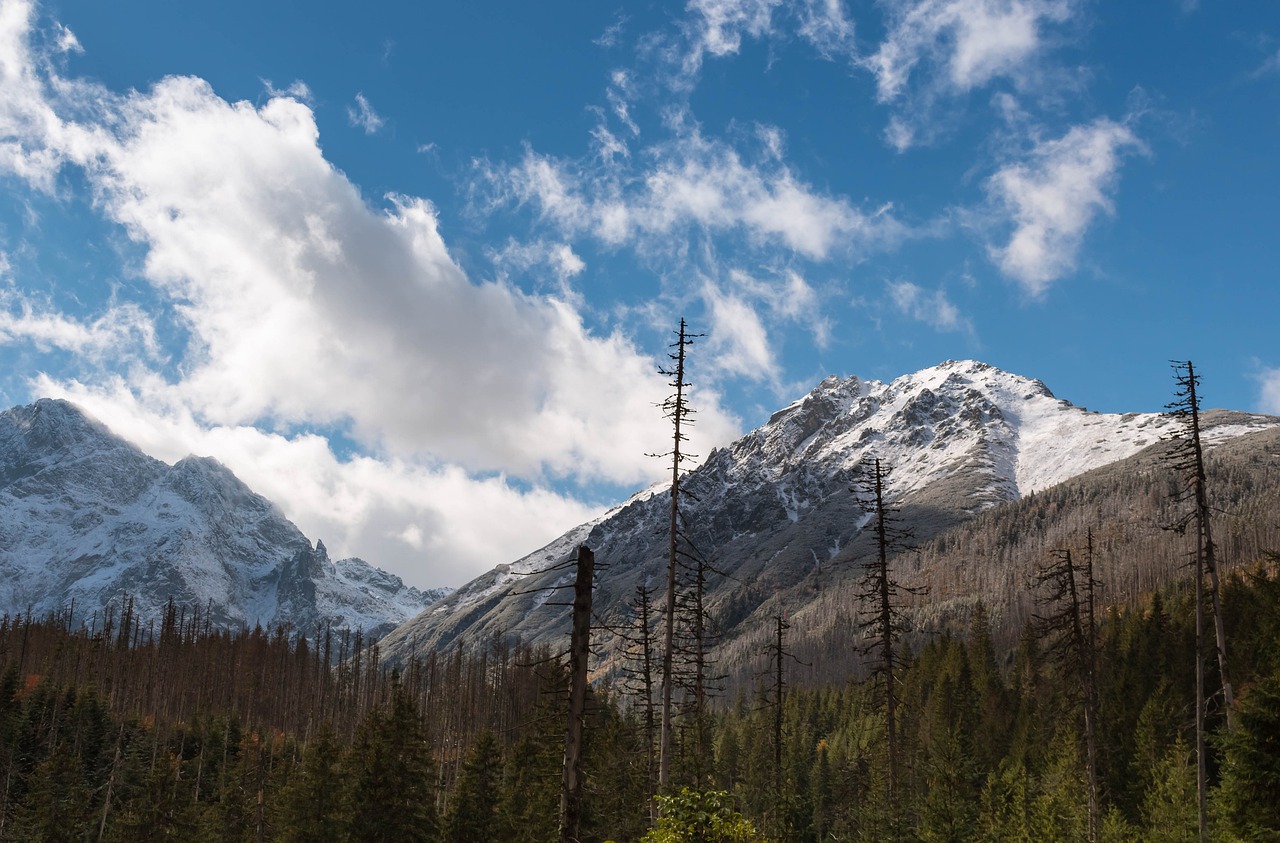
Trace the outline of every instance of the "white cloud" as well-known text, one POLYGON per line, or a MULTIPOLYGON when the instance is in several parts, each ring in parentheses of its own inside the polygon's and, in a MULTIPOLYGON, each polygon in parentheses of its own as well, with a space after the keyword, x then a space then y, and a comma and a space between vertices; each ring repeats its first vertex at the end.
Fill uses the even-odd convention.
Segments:
POLYGON ((717 57, 735 54, 739 51, 744 36, 758 38, 771 31, 773 10, 781 4, 781 0, 691 0, 686 7, 696 15, 695 28, 697 35, 695 51, 699 54, 705 52, 717 57))
POLYGON ((1003 167, 988 180, 986 188, 994 204, 1013 221, 1014 229, 1007 245, 991 248, 991 254, 1004 273, 1018 281, 1033 297, 1043 294, 1050 284, 1074 269, 1076 257, 1086 230, 1098 214, 1112 212, 1111 194, 1114 190, 1123 153, 1130 149, 1142 149, 1141 143, 1128 126, 1104 118, 1072 129, 1063 137, 1037 144, 1025 161, 1003 167))
MULTIPOLYGON (((30 42, 34 11, 33 4, 20 0, 0 4, 0 110, 0 173, 9 173, 25 181, 35 189, 50 193, 54 192, 55 178, 66 156, 77 150, 82 151, 92 144, 92 139, 77 127, 66 123, 46 101, 46 86, 38 70, 40 65, 48 66, 49 58, 45 55, 34 56, 30 42)), ((61 29, 50 50, 64 51, 67 32, 61 29)))
POLYGON ((965 92, 986 84, 996 77, 1018 74, 1041 49, 1044 42, 1044 27, 1071 19, 1077 9, 1074 0, 910 0, 890 4, 891 27, 878 51, 863 61, 876 77, 879 98, 886 103, 902 95, 918 66, 924 63, 940 68, 942 81, 956 91, 965 92))
POLYGON ((1262 412, 1280 415, 1280 368, 1269 368, 1263 370, 1259 378, 1261 385, 1261 391, 1259 403, 1259 408, 1262 412))
POLYGON ((1255 79, 1273 74, 1280 73, 1280 50, 1277 51, 1271 55, 1251 73, 1251 78, 1255 79))
POLYGON ((36 302, 12 289, 0 290, 0 345, 29 344, 42 351, 54 349, 75 353, 93 362, 115 359, 138 352, 148 357, 155 357, 159 352, 153 324, 148 316, 135 304, 111 304, 105 312, 93 319, 81 320, 66 316, 47 303, 36 302))
POLYGON ((382 128, 385 122, 383 118, 376 113, 363 93, 357 93, 355 97, 355 106, 347 108, 348 121, 354 127, 360 128, 367 134, 373 135, 382 128))
POLYGON ((962 331, 972 333, 972 324, 949 299, 944 289, 939 289, 931 293, 911 282, 888 282, 890 297, 898 311, 914 319, 925 323, 940 331, 962 331))
POLYGON ((742 232, 759 245, 781 246, 810 259, 822 260, 834 251, 878 248, 905 235, 903 227, 889 213, 866 214, 842 198, 820 194, 775 157, 781 142, 778 135, 764 132, 766 156, 760 161, 749 161, 727 143, 706 139, 695 129, 682 131, 674 140, 645 148, 641 165, 590 167, 580 162, 562 161, 527 150, 520 164, 504 168, 481 162, 480 172, 494 191, 490 202, 509 201, 533 206, 543 218, 567 233, 588 233, 611 245, 650 243, 659 246, 670 241, 670 234, 701 230, 720 233, 742 232))
POLYGON ((804 0, 799 10, 799 34, 813 45, 825 59, 833 59, 841 55, 852 55, 854 51, 854 23, 846 14, 841 0, 804 0))
POLYGON ((1036 90, 1055 97, 1076 78, 1052 72, 1046 56, 1060 29, 1079 19, 1080 0, 900 0, 887 4, 888 20, 886 36, 875 52, 858 58, 857 63, 875 75, 878 101, 892 105, 884 136, 887 143, 900 152, 917 145, 931 143, 946 127, 947 103, 1002 78, 1019 90, 1036 90))
POLYGON ((721 289, 714 284, 706 283, 701 294, 705 302, 710 323, 708 348, 713 358, 713 365, 722 372, 754 380, 771 379, 776 375, 776 364, 765 327, 757 312, 744 298, 721 289))
POLYGON ((722 283, 704 277, 700 291, 709 322, 707 343, 712 368, 719 373, 780 385, 781 373, 770 335, 786 324, 807 326, 817 347, 825 347, 829 340, 831 328, 829 319, 822 313, 818 294, 798 272, 787 270, 772 278, 759 278, 740 270, 730 270, 722 283))
POLYGON ((263 79, 262 83, 265 90, 271 98, 286 97, 308 104, 312 102, 313 96, 308 86, 300 80, 296 80, 283 89, 276 89, 271 80, 263 79))
POLYGON ((665 64, 668 75, 663 81, 677 91, 690 91, 696 84, 705 60, 734 56, 739 53, 745 40, 789 40, 797 37, 807 43, 825 60, 853 59, 856 53, 853 22, 846 13, 843 0, 799 0, 793 3, 782 0, 688 0, 685 8, 688 17, 679 22, 679 34, 676 38, 654 37, 649 45, 665 64))
MULTIPOLYGON (((148 91, 117 95, 85 82, 60 77, 29 48, 30 5, 0 5, 0 74, 7 87, 0 109, 0 169, 45 189, 63 168, 78 167, 94 191, 96 209, 121 227, 146 255, 140 271, 189 340, 167 377, 138 365, 124 381, 84 383, 45 378, 36 387, 77 400, 148 448, 214 455, 282 505, 312 537, 332 529, 347 540, 333 543, 403 573, 412 559, 487 566, 533 548, 514 545, 573 526, 589 508, 538 488, 552 476, 630 484, 646 483, 659 471, 644 454, 662 449, 663 426, 654 406, 668 391, 654 364, 623 334, 594 335, 565 296, 526 294, 500 281, 473 284, 455 264, 438 232, 435 210, 426 199, 398 196, 377 209, 322 155, 313 111, 292 96, 271 96, 264 105, 225 102, 200 78, 165 78, 148 91), (368 455, 339 461, 324 440, 297 431, 343 429, 368 455), (421 553, 402 540, 416 523, 424 536, 421 553), (492 471, 519 477, 534 489, 519 492, 492 471)), ((20 307, 6 316, 8 337, 78 351, 152 342, 127 307, 90 324, 20 307)), ((731 438, 738 424, 706 389, 697 397, 701 423, 692 434, 708 446, 731 438)), ((547 256, 564 278, 582 271, 582 260, 567 247, 547 256)))

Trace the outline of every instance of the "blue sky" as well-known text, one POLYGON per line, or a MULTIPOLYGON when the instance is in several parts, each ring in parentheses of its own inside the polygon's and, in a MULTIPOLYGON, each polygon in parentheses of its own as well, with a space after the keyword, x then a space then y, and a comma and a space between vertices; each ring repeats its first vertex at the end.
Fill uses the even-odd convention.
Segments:
POLYGON ((952 358, 975 358, 1044 381, 1062 399, 1107 412, 1160 410, 1170 397, 1170 358, 1196 361, 1209 405, 1280 413, 1280 224, 1280 7, 1270 3, 1091 3, 1080 0, 694 0, 682 3, 288 3, 0 3, 0 392, 10 406, 47 395, 71 398, 155 456, 215 455, 337 555, 358 554, 421 585, 453 584, 531 550, 663 473, 645 453, 664 450, 659 364, 680 316, 704 334, 691 359, 699 453, 752 427, 832 373, 885 380, 952 358))

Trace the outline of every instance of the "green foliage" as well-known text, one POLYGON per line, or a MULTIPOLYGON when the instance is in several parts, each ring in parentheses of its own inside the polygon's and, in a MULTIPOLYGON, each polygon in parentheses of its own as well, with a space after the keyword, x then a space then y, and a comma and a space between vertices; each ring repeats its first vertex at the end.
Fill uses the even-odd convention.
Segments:
POLYGON ((291 775, 280 796, 280 810, 281 840, 287 843, 302 843, 309 841, 342 840, 347 832, 348 822, 343 799, 344 773, 343 752, 331 723, 325 722, 304 750, 300 765, 291 775))
POLYGON ((445 818, 443 839, 448 843, 487 843, 497 838, 497 816, 494 798, 501 783, 502 765, 496 742, 491 732, 484 731, 477 739, 464 765, 445 818))
POLYGON ((1235 732, 1224 734, 1221 739, 1224 751, 1222 783, 1219 793, 1221 808, 1231 830, 1245 841, 1272 841, 1280 839, 1280 671, 1265 678, 1246 690, 1239 702, 1239 727, 1235 732))
POLYGON ((435 798, 435 767, 415 704, 401 686, 395 685, 389 712, 372 711, 362 726, 352 748, 349 774, 352 782, 349 798, 351 840, 363 843, 432 843, 440 838, 435 798))
POLYGON ((735 809, 732 797, 725 791, 695 791, 685 788, 676 794, 658 797, 660 817, 656 826, 642 839, 642 843, 761 843, 765 840, 750 821, 746 819, 735 809))

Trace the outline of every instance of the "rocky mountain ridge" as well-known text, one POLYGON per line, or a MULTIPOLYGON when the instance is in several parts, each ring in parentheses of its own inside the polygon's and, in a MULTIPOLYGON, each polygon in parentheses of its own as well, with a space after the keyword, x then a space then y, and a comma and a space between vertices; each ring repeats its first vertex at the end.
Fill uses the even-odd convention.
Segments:
MULTIPOLYGON (((1099 414, 1056 398, 1043 383, 974 361, 949 361, 888 383, 832 377, 731 445, 716 450, 684 477, 682 514, 688 539, 722 575, 713 576, 706 598, 727 641, 751 627, 750 618, 785 600, 793 613, 856 572, 865 513, 850 489, 869 456, 892 467, 888 492, 922 543, 977 515, 1140 453, 1174 432, 1177 421, 1158 413, 1099 414)), ((560 648, 568 622, 562 589, 572 578, 562 563, 581 542, 591 546, 603 571, 597 576, 596 615, 617 622, 629 616, 627 605, 639 587, 665 589, 669 492, 656 486, 529 556, 477 578, 389 635, 381 647, 392 660, 429 647, 444 647, 501 633, 560 648)), ((1207 415, 1209 442, 1223 441, 1280 424, 1280 419, 1248 414, 1207 415)), ((599 640, 606 653, 613 646, 606 631, 599 640)))
POLYGON ((168 600, 209 611, 213 624, 228 628, 289 624, 306 633, 326 624, 377 635, 414 616, 441 594, 422 592, 357 558, 331 561, 322 542, 312 543, 269 501, 253 492, 222 464, 210 458, 188 457, 171 466, 148 456, 66 401, 44 399, 0 413, 0 613, 41 615, 76 605, 86 615, 133 596, 139 617, 156 618, 168 600))

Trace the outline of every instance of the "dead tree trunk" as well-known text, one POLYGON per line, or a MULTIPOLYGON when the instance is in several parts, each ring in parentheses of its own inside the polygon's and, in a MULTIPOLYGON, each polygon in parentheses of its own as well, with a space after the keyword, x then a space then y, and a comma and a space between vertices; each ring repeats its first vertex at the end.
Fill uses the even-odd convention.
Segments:
POLYGON ((560 843, 577 843, 580 829, 582 800, 582 780, 581 759, 587 688, 587 665, 589 653, 594 567, 594 554, 586 545, 580 545, 578 552, 569 661, 570 675, 569 705, 562 782, 560 821, 560 843))
POLYGON ((673 683, 674 628, 677 597, 680 475, 681 464, 689 455, 682 454, 682 443, 688 438, 681 429, 691 413, 685 395, 685 349, 693 343, 685 322, 681 318, 676 341, 671 345, 676 351, 668 356, 676 363, 673 370, 663 369, 659 372, 673 378, 670 384, 676 392, 663 403, 663 409, 673 424, 673 448, 669 455, 672 460, 672 480, 670 494, 669 538, 666 597, 662 649, 662 703, 659 752, 659 783, 662 788, 669 786, 673 744, 672 703, 673 683))

